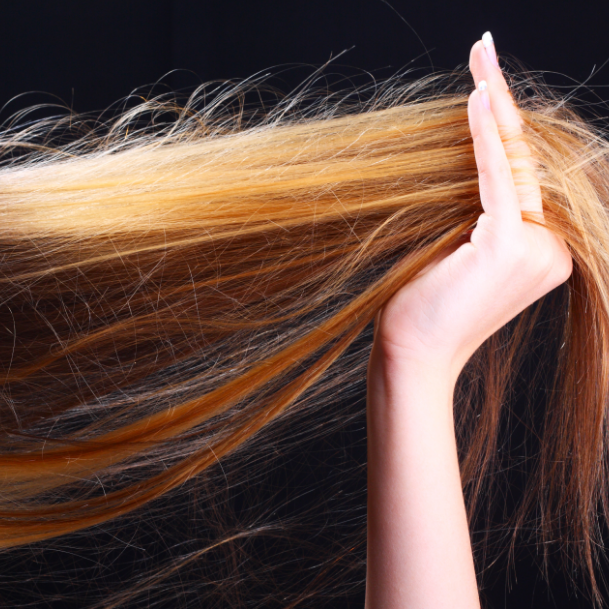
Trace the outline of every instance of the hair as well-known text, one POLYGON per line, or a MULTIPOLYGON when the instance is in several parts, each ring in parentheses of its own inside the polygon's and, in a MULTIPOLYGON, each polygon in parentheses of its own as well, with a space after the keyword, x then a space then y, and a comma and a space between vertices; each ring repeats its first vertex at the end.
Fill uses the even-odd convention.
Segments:
MULTIPOLYGON (((55 538, 98 530, 116 520, 134 518, 152 503, 171 513, 171 498, 182 488, 211 494, 208 475, 230 462, 245 485, 253 468, 263 467, 275 432, 284 448, 303 434, 322 434, 364 411, 361 395, 371 339, 370 324, 385 302, 441 252, 474 226, 481 211, 476 167, 467 116, 468 82, 462 73, 405 83, 397 78, 361 94, 312 100, 307 89, 282 100, 267 111, 248 111, 242 100, 260 83, 201 87, 184 106, 164 97, 147 100, 104 125, 74 115, 5 125, 0 140, 4 163, 0 171, 0 334, 0 545, 8 560, 20 547, 40 548, 55 538)), ((464 491, 479 568, 496 533, 505 546, 528 532, 546 558, 552 546, 588 573, 596 603, 601 597, 595 576, 601 555, 603 524, 609 514, 607 427, 606 423, 609 376, 609 145, 602 130, 526 74, 511 85, 524 121, 525 138, 537 162, 547 226, 566 241, 575 262, 570 280, 525 311, 478 349, 460 376, 455 396, 455 420, 464 491), (523 483, 522 497, 504 502, 512 489, 506 468, 523 483)), ((230 540, 278 531, 261 525, 221 536, 155 573, 158 581, 230 540)), ((98 606, 117 607, 133 597, 123 593, 108 598, 98 606)), ((357 545, 344 540, 331 550, 340 559, 357 545)), ((151 587, 151 580, 140 576, 133 595, 151 587)))

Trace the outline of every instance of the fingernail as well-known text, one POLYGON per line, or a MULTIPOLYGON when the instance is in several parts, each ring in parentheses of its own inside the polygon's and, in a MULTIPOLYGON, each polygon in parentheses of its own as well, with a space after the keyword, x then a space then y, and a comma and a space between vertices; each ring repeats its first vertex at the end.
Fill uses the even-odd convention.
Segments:
POLYGON ((482 38, 482 42, 488 56, 492 64, 499 68, 499 66, 495 47, 493 38, 489 30, 483 34, 482 38))
POLYGON ((490 110, 490 99, 488 91, 488 86, 486 80, 481 80, 479 83, 478 88, 480 95, 482 103, 487 110, 490 110))

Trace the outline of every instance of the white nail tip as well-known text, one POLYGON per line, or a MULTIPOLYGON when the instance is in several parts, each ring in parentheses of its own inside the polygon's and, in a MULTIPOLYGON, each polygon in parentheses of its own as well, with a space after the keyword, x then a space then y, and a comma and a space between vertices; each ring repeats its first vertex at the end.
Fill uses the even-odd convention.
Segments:
POLYGON ((478 87, 479 91, 484 91, 488 89, 487 83, 485 80, 481 80, 479 83, 478 87))
POLYGON ((489 30, 482 35, 482 42, 484 47, 487 48, 494 44, 493 38, 489 30))

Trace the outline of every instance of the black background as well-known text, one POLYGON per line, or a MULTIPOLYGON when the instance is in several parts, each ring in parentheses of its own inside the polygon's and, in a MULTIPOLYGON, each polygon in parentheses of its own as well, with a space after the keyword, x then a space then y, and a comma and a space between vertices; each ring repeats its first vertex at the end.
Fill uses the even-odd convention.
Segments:
MULTIPOLYGON (((0 119, 35 103, 58 103, 79 112, 100 111, 137 89, 162 80, 166 89, 189 91, 206 80, 244 78, 263 70, 279 75, 274 84, 288 92, 316 67, 348 49, 332 66, 330 71, 355 77, 365 70, 382 79, 405 67, 412 68, 414 78, 438 69, 453 69, 467 62, 469 49, 485 30, 492 30, 501 58, 516 59, 529 69, 545 71, 548 83, 567 91, 586 80, 586 85, 577 94, 591 104, 609 100, 609 65, 601 68, 609 58, 609 2, 539 1, 516 2, 425 0, 391 0, 391 4, 378 0, 256 0, 142 0, 34 1, 4 2, 0 16, 0 100, 0 119)), ((505 573, 498 569, 487 595, 491 607, 585 607, 589 604, 570 597, 558 572, 549 587, 542 582, 524 553, 519 558, 516 586, 508 593, 505 573)), ((602 103, 596 111, 607 115, 602 103)))
MULTIPOLYGON (((431 64, 437 69, 452 69, 467 62, 470 45, 487 29, 493 32, 500 55, 518 58, 527 68, 546 71, 550 82, 562 86, 584 81, 609 58, 608 2, 544 1, 539 0, 503 2, 428 0, 390 0, 391 6, 382 0, 292 0, 286 3, 274 0, 102 0, 49 2, 28 0, 3 3, 0 22, 0 99, 4 103, 16 95, 38 90, 57 97, 78 112, 102 109, 130 93, 134 88, 152 83, 173 70, 177 70, 163 81, 174 90, 214 79, 244 78, 273 67, 275 72, 288 65, 320 65, 347 48, 334 69, 348 73, 347 66, 370 71, 377 77, 387 76, 406 65, 417 69, 416 76, 430 71, 431 64)), ((602 85, 609 84, 609 68, 603 69, 588 82, 601 97, 607 95, 602 85)), ((300 82, 303 71, 281 72, 286 90, 300 82)), ((13 111, 43 98, 28 95, 8 106, 13 111)))

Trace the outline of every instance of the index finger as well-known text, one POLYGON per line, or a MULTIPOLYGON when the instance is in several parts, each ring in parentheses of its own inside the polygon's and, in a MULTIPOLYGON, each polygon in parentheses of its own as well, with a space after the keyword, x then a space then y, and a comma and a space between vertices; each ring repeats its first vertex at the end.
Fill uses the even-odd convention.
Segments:
POLYGON ((503 143, 500 137, 496 121, 490 107, 487 83, 483 82, 484 87, 478 87, 470 96, 468 106, 468 115, 470 128, 473 140, 475 157, 478 170, 480 196, 483 209, 487 215, 497 220, 504 231, 511 233, 523 224, 518 195, 515 186, 510 166, 503 143))
POLYGON ((496 121, 498 130, 506 152, 511 169, 518 197, 521 210, 543 214, 543 209, 539 184, 536 174, 534 161, 531 155, 530 149, 523 137, 522 120, 520 113, 510 93, 508 85, 499 66, 493 61, 492 57, 496 57, 492 38, 488 32, 484 36, 487 47, 479 40, 473 47, 470 56, 470 68, 477 88, 481 80, 487 81, 492 111, 496 121), (492 52, 487 54, 487 48, 492 52))

